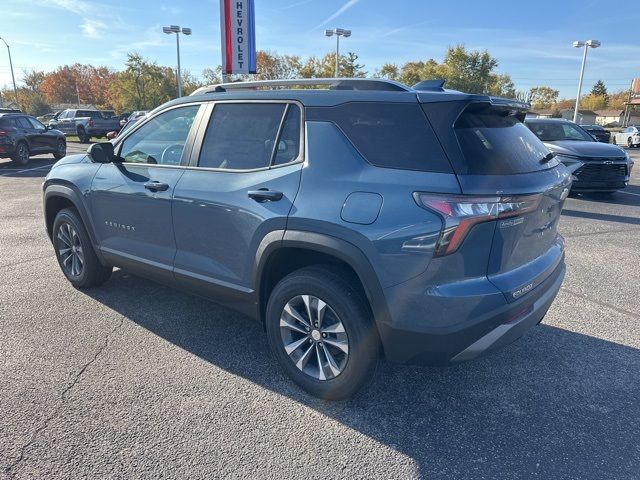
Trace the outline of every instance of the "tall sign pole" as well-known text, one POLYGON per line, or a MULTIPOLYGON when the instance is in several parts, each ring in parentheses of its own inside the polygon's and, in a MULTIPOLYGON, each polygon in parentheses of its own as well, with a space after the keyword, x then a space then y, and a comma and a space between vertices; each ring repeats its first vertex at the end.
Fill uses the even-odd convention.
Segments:
POLYGON ((254 0, 220 0, 221 49, 222 55, 222 64, 223 82, 226 76, 234 74, 256 74, 255 12, 254 0))

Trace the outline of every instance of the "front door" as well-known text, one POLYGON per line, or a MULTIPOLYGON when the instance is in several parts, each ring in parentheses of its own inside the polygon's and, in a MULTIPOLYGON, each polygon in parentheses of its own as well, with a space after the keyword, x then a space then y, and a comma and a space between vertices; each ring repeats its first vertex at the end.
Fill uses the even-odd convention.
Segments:
POLYGON ((226 292, 228 301, 233 302, 233 294, 252 294, 252 269, 260 242, 269 232, 283 232, 299 186, 302 163, 301 109, 296 103, 245 103, 221 102, 215 104, 204 134, 200 149, 194 148, 191 167, 180 179, 174 193, 174 226, 177 250, 174 266, 176 279, 205 294, 226 292))
POLYGON ((172 219, 172 196, 177 183, 184 172, 183 158, 187 158, 190 151, 192 126, 200 105, 187 105, 170 109, 155 116, 129 134, 115 147, 120 159, 117 163, 102 164, 93 180, 91 191, 91 205, 99 246, 105 257, 116 266, 125 267, 169 281, 173 279, 171 270, 176 249, 172 219))

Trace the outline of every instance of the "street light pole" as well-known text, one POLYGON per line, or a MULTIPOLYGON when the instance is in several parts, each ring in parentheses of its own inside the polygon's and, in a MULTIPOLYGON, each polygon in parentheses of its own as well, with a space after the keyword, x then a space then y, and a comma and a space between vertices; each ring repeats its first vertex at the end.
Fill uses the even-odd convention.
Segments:
POLYGON ((589 48, 597 48, 602 44, 597 40, 588 40, 586 41, 577 41, 573 42, 573 46, 576 48, 584 47, 584 51, 583 56, 580 74, 577 94, 576 101, 573 118, 573 122, 577 124, 578 113, 584 74, 588 49, 589 48))
POLYGON ((351 37, 351 31, 339 28, 336 28, 332 30, 325 30, 325 36, 330 37, 334 35, 336 36, 336 45, 335 68, 335 78, 339 78, 339 60, 340 56, 339 51, 339 40, 341 36, 347 37, 351 37))
POLYGON ((13 69, 12 62, 11 54, 9 45, 6 42, 1 36, 0 40, 2 40, 6 47, 7 48, 10 65, 10 68, 14 90, 16 104, 19 105, 19 100, 17 90, 14 73, 13 69))
POLYGON ((177 63, 177 82, 178 98, 182 97, 182 82, 181 75, 180 52, 179 36, 181 32, 183 35, 191 35, 192 33, 191 28, 176 26, 178 25, 172 25, 167 27, 163 27, 163 32, 166 34, 171 34, 176 33, 177 63))

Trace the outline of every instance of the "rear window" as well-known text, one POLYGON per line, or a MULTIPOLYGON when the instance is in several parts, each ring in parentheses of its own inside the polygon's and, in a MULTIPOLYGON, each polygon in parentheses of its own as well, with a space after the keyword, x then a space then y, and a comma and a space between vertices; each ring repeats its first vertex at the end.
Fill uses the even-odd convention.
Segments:
POLYGON ((481 175, 497 175, 527 173, 547 169, 556 165, 557 160, 542 161, 550 152, 547 148, 517 117, 510 115, 508 111, 486 108, 476 109, 472 107, 464 111, 458 118, 454 125, 454 131, 463 154, 464 165, 460 165, 456 169, 461 173, 481 175))
POLYGON ((340 128, 366 160, 371 164, 380 167, 446 173, 452 173, 451 167, 436 136, 418 103, 350 102, 333 107, 311 107, 307 109, 307 120, 316 121, 329 121, 334 123, 340 128))

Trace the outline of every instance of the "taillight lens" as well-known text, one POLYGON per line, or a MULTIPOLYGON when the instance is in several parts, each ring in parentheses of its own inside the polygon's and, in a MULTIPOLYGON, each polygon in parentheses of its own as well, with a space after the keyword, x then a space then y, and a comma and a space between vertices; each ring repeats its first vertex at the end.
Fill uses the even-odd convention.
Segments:
POLYGON ((455 252, 463 242, 470 229, 476 224, 498 219, 522 215, 535 210, 538 206, 542 197, 541 194, 514 196, 503 196, 481 197, 458 195, 445 195, 416 192, 414 198, 418 204, 438 214, 443 220, 443 228, 434 253, 435 256, 443 256, 455 252))
POLYGON ((4 128, 0 128, 0 137, 8 136, 11 132, 15 131, 15 128, 11 127, 2 127, 4 128))

